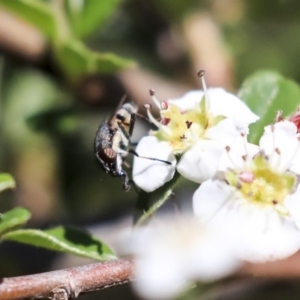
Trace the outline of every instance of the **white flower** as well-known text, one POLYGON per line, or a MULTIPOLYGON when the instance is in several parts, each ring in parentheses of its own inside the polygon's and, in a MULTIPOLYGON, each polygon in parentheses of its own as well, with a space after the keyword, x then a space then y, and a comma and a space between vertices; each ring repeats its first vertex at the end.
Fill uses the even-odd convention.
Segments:
POLYGON ((213 230, 203 225, 191 216, 177 216, 172 219, 168 218, 164 220, 154 220, 148 227, 140 229, 134 234, 132 245, 136 260, 135 261, 136 270, 135 274, 137 279, 134 283, 134 287, 141 296, 150 299, 166 299, 174 297, 188 287, 188 285, 195 281, 210 281, 218 279, 232 273, 240 265, 240 261, 236 257, 232 248, 232 244, 225 234, 213 230))
POLYGON ((296 126, 287 120, 271 126, 267 126, 258 146, 248 144, 243 136, 235 144, 226 148, 227 152, 221 159, 220 166, 220 173, 214 178, 203 183, 195 193, 193 199, 194 213, 203 222, 227 228, 229 234, 237 238, 237 245, 241 258, 253 262, 259 262, 283 258, 293 254, 300 248, 300 190, 298 177, 300 173, 300 164, 299 137, 296 126))
POLYGON ((214 88, 206 90, 204 81, 203 80, 204 91, 192 91, 184 95, 182 98, 160 102, 155 98, 153 90, 151 93, 154 103, 159 107, 161 118, 160 122, 155 119, 151 114, 150 109, 150 105, 146 106, 150 121, 156 125, 158 129, 157 131, 152 131, 150 136, 142 138, 135 151, 140 155, 164 160, 168 159, 172 163, 171 165, 161 162, 155 162, 137 157, 134 158, 133 173, 133 179, 137 185, 145 191, 150 192, 158 188, 168 181, 172 179, 176 168, 180 174, 190 180, 200 183, 214 176, 217 170, 218 164, 225 145, 232 143, 238 136, 240 132, 247 133, 249 124, 256 121, 258 118, 240 99, 220 88, 214 88), (176 165, 175 156, 177 156, 178 164, 176 165))

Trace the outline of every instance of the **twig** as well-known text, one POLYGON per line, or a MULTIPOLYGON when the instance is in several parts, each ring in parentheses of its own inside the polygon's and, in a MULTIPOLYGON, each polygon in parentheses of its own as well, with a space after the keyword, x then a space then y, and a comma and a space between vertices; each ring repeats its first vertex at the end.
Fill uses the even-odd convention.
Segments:
POLYGON ((16 57, 33 63, 40 64, 45 57, 47 49, 47 44, 45 39, 38 29, 23 21, 18 18, 4 9, 0 8, 0 51, 6 53, 12 54, 16 57))
POLYGON ((243 267, 239 275, 246 275, 244 276, 252 275, 256 277, 267 278, 279 279, 283 279, 300 278, 300 251, 292 256, 285 259, 269 262, 262 264, 248 264, 243 267))
POLYGON ((60 299, 61 300, 74 299, 81 293, 90 292, 126 283, 133 280, 133 270, 134 266, 132 260, 119 259, 101 263, 94 264, 73 268, 19 277, 0 279, 0 300, 8 300, 32 298, 48 298, 56 300, 60 299))
MULTIPOLYGON (((61 300, 74 299, 81 293, 91 292, 126 283, 130 281, 134 280, 134 264, 133 260, 120 259, 106 262, 71 268, 67 269, 32 275, 0 279, 0 300, 12 300, 34 298, 49 298, 55 300, 61 300)), ((266 280, 300 278, 300 252, 299 252, 288 259, 262 264, 247 264, 241 271, 236 274, 237 278, 252 278, 255 274, 255 278, 266 279, 266 280)))
MULTIPOLYGON (((205 78, 209 86, 221 86, 232 91, 233 85, 233 61, 222 40, 223 39, 220 26, 215 23, 212 14, 208 12, 206 13, 198 13, 192 14, 184 20, 182 30, 183 35, 191 61, 191 65, 194 66, 194 74, 197 74, 198 71, 202 69, 206 70, 206 74, 205 78)), ((198 79, 198 85, 201 83, 198 79)))

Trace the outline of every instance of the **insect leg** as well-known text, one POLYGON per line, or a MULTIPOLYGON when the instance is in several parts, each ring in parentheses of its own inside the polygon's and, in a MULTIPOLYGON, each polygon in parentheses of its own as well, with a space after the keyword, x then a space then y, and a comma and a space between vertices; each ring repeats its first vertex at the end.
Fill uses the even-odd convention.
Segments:
POLYGON ((123 126, 124 125, 128 126, 130 124, 124 123, 118 123, 118 125, 121 131, 128 140, 130 141, 130 137, 131 135, 127 133, 123 126))
POLYGON ((136 156, 142 158, 151 160, 156 161, 162 162, 170 165, 172 164, 171 162, 155 158, 143 156, 140 156, 135 150, 131 149, 130 148, 128 152, 131 153, 136 156))
POLYGON ((131 165, 124 160, 123 162, 124 166, 128 168, 129 169, 131 169, 131 165))
POLYGON ((139 190, 137 186, 132 179, 130 179, 126 171, 122 170, 121 170, 118 172, 115 171, 114 176, 122 177, 123 179, 123 188, 125 191, 129 191, 131 187, 132 184, 137 193, 139 193, 139 190))
POLYGON ((130 181, 129 177, 126 172, 122 168, 123 159, 122 158, 119 154, 117 154, 115 166, 115 170, 112 173, 112 175, 118 177, 122 177, 123 179, 123 189, 128 192, 131 186, 129 183, 130 181))
POLYGON ((128 176, 126 172, 124 170, 120 171, 122 172, 122 175, 121 175, 123 178, 123 188, 125 191, 129 191, 130 187, 131 187, 130 183, 131 181, 128 176))

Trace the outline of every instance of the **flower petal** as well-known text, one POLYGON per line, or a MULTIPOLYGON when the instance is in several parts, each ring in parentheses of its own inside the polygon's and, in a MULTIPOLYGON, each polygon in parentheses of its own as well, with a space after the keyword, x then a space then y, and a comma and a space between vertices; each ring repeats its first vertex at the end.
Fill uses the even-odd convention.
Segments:
POLYGON ((154 255, 149 251, 148 255, 144 257, 140 258, 136 260, 136 268, 135 275, 138 280, 134 281, 134 287, 138 293, 142 296, 147 299, 169 299, 180 293, 183 289, 186 284, 183 280, 180 269, 178 269, 178 263, 170 253, 171 252, 158 254, 154 255))
POLYGON ((284 205, 288 210, 297 227, 300 229, 300 186, 299 184, 295 192, 287 197, 286 197, 284 205))
MULTIPOLYGON (((241 258, 250 262, 263 262, 285 258, 295 253, 300 247, 300 235, 299 231, 295 226, 292 221, 283 217, 279 218, 277 211, 264 216, 271 223, 270 219, 274 218, 278 218, 278 227, 273 229, 271 224, 265 223, 265 226, 255 230, 248 226, 243 233, 239 235, 240 247, 240 254, 241 258)), ((248 221, 246 215, 244 215, 246 223, 253 224, 256 220, 253 216, 249 216, 248 221)))
POLYGON ((230 145, 228 143, 228 147, 226 152, 225 150, 220 160, 218 171, 226 171, 229 169, 235 169, 239 170, 247 168, 247 165, 251 163, 252 158, 259 152, 259 147, 253 144, 248 143, 245 138, 246 137, 238 136, 240 137, 236 139, 234 143, 230 145))
POLYGON ((183 154, 177 166, 177 169, 180 174, 190 180, 200 183, 211 178, 216 174, 219 162, 221 156, 223 151, 225 151, 223 146, 219 142, 211 140, 200 140, 190 149, 183 154))
POLYGON ((179 293, 192 282, 197 281, 210 281, 218 279, 231 273, 237 269, 241 263, 237 258, 231 242, 222 228, 212 228, 202 225, 197 219, 190 215, 168 215, 163 218, 153 219, 146 227, 138 228, 134 233, 130 245, 132 254, 135 255, 136 278, 135 287, 142 296, 151 299, 164 299, 172 297, 179 293))
POLYGON ((247 105, 243 102, 236 96, 232 94, 227 92, 221 88, 212 88, 208 90, 210 105, 210 110, 213 115, 222 115, 228 118, 232 118, 240 130, 247 128, 249 124, 257 121, 260 118, 250 110, 247 105))
MULTIPOLYGON (((209 111, 215 116, 219 115, 227 117, 233 119, 240 129, 244 129, 251 123, 256 121, 260 118, 252 112, 245 103, 240 100, 239 98, 232 94, 227 92, 221 88, 210 88, 207 90, 209 101, 209 111)), ((183 111, 195 109, 195 105, 199 103, 203 100, 204 94, 203 90, 194 90, 196 91, 191 91, 182 96, 181 98, 168 100, 168 102, 176 105, 183 111)))
POLYGON ((234 122, 234 120, 230 119, 227 118, 219 122, 216 126, 210 127, 210 128, 206 130, 206 134, 205 134, 208 139, 219 141, 222 145, 226 146, 231 144, 240 136, 241 132, 241 130, 239 130, 234 122))
POLYGON ((300 248, 300 233, 291 219, 279 214, 273 207, 258 208, 253 205, 248 207, 248 209, 243 209, 239 214, 239 219, 235 234, 237 235, 238 242, 237 247, 240 257, 241 258, 247 261, 256 263, 259 262, 263 262, 285 258, 295 253, 300 248))
POLYGON ((133 179, 136 185, 147 192, 151 192, 162 186, 165 183, 171 180, 174 176, 176 160, 174 155, 172 153, 172 149, 167 142, 159 141, 156 137, 152 136, 149 136, 142 138, 137 147, 136 151, 140 156, 144 156, 167 161, 171 162, 172 164, 167 164, 163 162, 150 160, 148 159, 138 157, 134 157, 133 172, 133 179))
POLYGON ((176 105, 182 111, 192 110, 195 109, 196 105, 196 104, 200 103, 204 95, 204 92, 200 90, 194 90, 196 91, 191 91, 185 94, 180 98, 174 99, 170 99, 167 101, 168 103, 176 105))
POLYGON ((264 207, 246 201, 248 200, 239 197, 239 193, 229 186, 224 182, 217 180, 210 180, 202 184, 195 193, 193 199, 194 212, 202 222, 208 222, 212 226, 221 226, 228 231, 231 237, 240 258, 247 261, 254 262, 262 262, 286 257, 296 252, 300 247, 300 233, 291 219, 280 215, 272 206, 264 207))
MULTIPOLYGON (((198 243, 194 245, 192 251, 187 252, 183 261, 184 265, 182 266, 182 270, 188 270, 188 273, 184 276, 192 281, 199 280, 206 282, 217 280, 233 272, 240 266, 241 262, 237 257, 231 238, 226 231, 224 231, 222 227, 214 228, 202 225, 201 229, 195 237, 198 239, 198 243)), ((186 225, 189 225, 188 221, 186 225)))
POLYGON ((290 168, 294 162, 294 167, 293 171, 299 171, 296 173, 300 174, 300 163, 298 163, 294 160, 300 155, 299 150, 299 142, 297 134, 297 128, 294 123, 288 121, 284 121, 265 127, 265 131, 259 142, 260 147, 269 158, 270 166, 274 169, 279 172, 283 172, 290 168))
POLYGON ((193 208, 194 214, 198 217, 200 221, 206 223, 212 219, 228 201, 232 195, 232 189, 224 182, 215 179, 211 179, 202 183, 200 187, 195 191, 193 198, 193 208))

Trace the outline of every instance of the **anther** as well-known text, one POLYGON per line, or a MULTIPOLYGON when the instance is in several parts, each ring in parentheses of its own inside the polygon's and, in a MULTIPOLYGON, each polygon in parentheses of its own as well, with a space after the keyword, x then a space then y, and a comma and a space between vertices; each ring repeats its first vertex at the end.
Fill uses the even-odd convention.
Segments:
POLYGON ((271 125, 271 130, 273 133, 275 128, 274 125, 271 125))
POLYGON ((257 155, 255 155, 255 157, 259 155, 260 156, 264 158, 264 160, 268 161, 269 160, 269 156, 265 154, 266 153, 262 150, 261 149, 257 155))
POLYGON ((272 200, 272 204, 275 205, 279 204, 278 203, 278 201, 276 200, 272 200))
POLYGON ((153 89, 149 89, 149 93, 153 101, 159 110, 161 109, 161 104, 159 100, 155 97, 155 93, 153 89))
POLYGON ((167 125, 169 124, 170 120, 170 118, 162 118, 161 120, 161 124, 166 126, 167 125))
POLYGON ((276 114, 275 118, 275 122, 277 123, 283 121, 284 119, 283 115, 283 111, 281 110, 279 110, 276 114))
POLYGON ((191 128, 192 122, 186 121, 187 127, 189 130, 190 126, 191 128))
POLYGON ((225 149, 228 153, 231 149, 230 146, 227 145, 225 148, 225 149))
POLYGON ((201 70, 197 73, 198 77, 203 77, 205 74, 205 70, 201 70))
POLYGON ((165 101, 163 101, 159 104, 161 104, 161 109, 163 110, 167 110, 168 108, 168 103, 165 101))
POLYGON ((199 76, 201 80, 202 86, 204 93, 204 101, 203 99, 204 103, 203 102, 204 106, 204 110, 207 114, 210 109, 210 103, 208 95, 208 92, 204 76, 206 72, 204 71, 206 70, 201 70, 198 72, 198 76, 199 76))
POLYGON ((149 89, 149 92, 150 96, 154 96, 155 95, 155 91, 153 89, 149 89))
POLYGON ((281 152, 279 148, 275 148, 275 152, 279 155, 281 154, 281 152))
POLYGON ((297 133, 299 133, 300 131, 300 115, 299 106, 297 109, 297 112, 291 116, 288 120, 296 125, 297 129, 297 133))
POLYGON ((241 137, 245 137, 245 133, 240 133, 241 137))
POLYGON ((240 190, 242 187, 241 183, 239 182, 237 182, 236 187, 236 188, 240 190))
POLYGON ((186 139, 187 137, 183 134, 184 135, 180 136, 180 139, 186 139))
POLYGON ((149 109, 153 106, 152 105, 148 103, 143 105, 145 107, 143 108, 149 109))
POLYGON ((244 162, 245 161, 247 160, 247 154, 241 156, 244 162))

